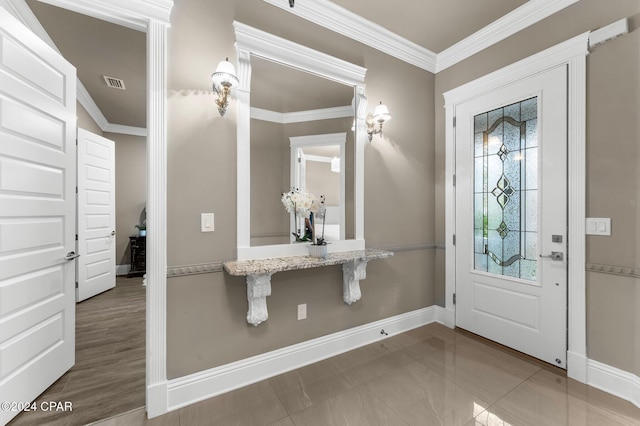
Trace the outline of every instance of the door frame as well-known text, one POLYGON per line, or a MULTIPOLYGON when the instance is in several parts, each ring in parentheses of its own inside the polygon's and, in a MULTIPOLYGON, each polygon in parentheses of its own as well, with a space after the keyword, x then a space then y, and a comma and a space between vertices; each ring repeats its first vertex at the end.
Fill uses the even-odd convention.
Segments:
MULTIPOLYGON (((149 418, 166 413, 168 409, 166 362, 166 320, 167 262, 166 237, 167 233, 166 210, 167 188, 167 119, 167 61, 168 31, 173 0, 45 0, 46 3, 147 33, 147 188, 146 199, 148 225, 153 230, 147 237, 146 336, 146 409, 149 418)), ((24 0, 0 0, 0 4, 41 38, 43 30, 24 0)))
POLYGON ((456 248, 454 241, 456 231, 455 210, 455 126, 456 106, 476 97, 558 66, 567 65, 568 109, 568 151, 568 224, 567 253, 568 267, 567 376, 586 384, 587 376, 586 328, 585 218, 586 176, 586 57, 589 53, 588 42, 590 32, 587 32, 444 93, 445 103, 445 142, 445 234, 446 238, 445 283, 445 324, 451 328, 455 327, 455 306, 453 301, 456 283, 455 267, 456 263, 456 248))

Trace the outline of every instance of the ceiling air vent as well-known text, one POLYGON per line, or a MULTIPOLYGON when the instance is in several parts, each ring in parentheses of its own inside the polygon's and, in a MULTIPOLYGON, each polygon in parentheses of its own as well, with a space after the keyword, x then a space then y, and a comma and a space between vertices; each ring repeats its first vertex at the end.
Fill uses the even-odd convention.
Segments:
POLYGON ((107 76, 103 76, 104 79, 108 87, 116 89, 125 90, 126 88, 123 80, 116 78, 107 76))

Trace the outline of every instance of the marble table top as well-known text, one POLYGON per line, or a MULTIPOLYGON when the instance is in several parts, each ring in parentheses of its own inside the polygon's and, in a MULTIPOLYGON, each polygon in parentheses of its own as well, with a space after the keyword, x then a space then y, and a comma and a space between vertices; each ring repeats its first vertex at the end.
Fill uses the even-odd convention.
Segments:
POLYGON ((271 274, 277 272, 305 269, 326 266, 335 265, 358 261, 367 261, 384 258, 392 257, 394 253, 389 251, 374 249, 367 249, 363 250, 340 252, 327 254, 326 258, 315 258, 307 256, 293 256, 252 260, 230 261, 224 263, 224 268, 230 275, 239 276, 266 274, 271 274))

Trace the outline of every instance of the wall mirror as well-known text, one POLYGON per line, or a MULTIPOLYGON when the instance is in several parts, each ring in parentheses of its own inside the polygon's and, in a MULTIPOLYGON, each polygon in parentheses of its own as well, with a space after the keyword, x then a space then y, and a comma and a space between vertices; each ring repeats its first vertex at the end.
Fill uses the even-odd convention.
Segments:
POLYGON ((282 205, 280 194, 292 187, 327 197, 327 214, 324 226, 330 252, 364 249, 363 226, 363 151, 366 135, 364 120, 366 101, 364 94, 365 69, 234 21, 238 54, 237 122, 238 136, 238 204, 237 255, 239 260, 254 259, 307 254, 306 243, 295 242, 292 233, 299 226, 282 205))

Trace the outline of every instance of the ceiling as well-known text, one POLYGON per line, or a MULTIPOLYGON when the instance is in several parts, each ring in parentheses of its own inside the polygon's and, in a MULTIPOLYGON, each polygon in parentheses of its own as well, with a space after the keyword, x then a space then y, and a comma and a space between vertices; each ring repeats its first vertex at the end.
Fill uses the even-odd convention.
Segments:
MULTIPOLYGON (((25 0, 64 57, 76 66, 79 78, 108 122, 112 124, 145 128, 146 124, 146 64, 146 37, 144 33, 79 14, 34 0, 25 0), (126 91, 106 87, 104 75, 124 80, 126 91)), ((333 3, 414 43, 435 53, 441 52, 524 4, 527 0, 397 0, 393 2, 373 2, 369 0, 333 0, 333 3)), ((282 107, 288 113, 297 107, 282 107)))

